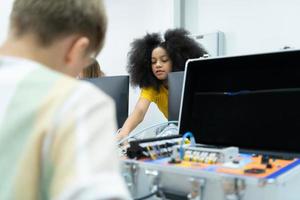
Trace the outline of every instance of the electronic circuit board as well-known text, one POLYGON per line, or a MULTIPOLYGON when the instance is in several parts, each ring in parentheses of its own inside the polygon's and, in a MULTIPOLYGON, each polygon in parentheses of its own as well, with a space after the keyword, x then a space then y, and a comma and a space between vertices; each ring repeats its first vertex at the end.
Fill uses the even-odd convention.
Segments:
POLYGON ((256 154, 255 156, 248 154, 239 154, 238 158, 230 162, 212 164, 202 163, 191 161, 186 161, 184 160, 179 163, 170 163, 170 158, 163 158, 155 160, 147 159, 141 160, 144 162, 162 165, 173 166, 192 169, 218 173, 228 174, 240 176, 248 176, 260 178, 273 179, 288 171, 297 166, 300 165, 300 159, 285 159, 287 160, 279 159, 275 159, 269 158, 264 161, 261 155, 257 156, 256 154))

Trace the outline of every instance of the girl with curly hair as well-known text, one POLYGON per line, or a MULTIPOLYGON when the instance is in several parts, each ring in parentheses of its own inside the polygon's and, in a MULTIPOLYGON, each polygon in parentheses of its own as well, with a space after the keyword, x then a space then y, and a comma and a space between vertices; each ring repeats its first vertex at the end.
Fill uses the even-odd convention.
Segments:
POLYGON ((202 57, 206 52, 198 43, 189 36, 187 31, 183 29, 170 29, 165 32, 163 40, 159 33, 146 34, 143 38, 134 40, 131 46, 132 48, 128 55, 129 59, 127 69, 131 79, 132 86, 139 86, 141 90, 140 98, 137 102, 133 111, 125 122, 117 137, 118 141, 119 140, 125 137, 143 120, 151 102, 155 103, 167 119, 168 117, 168 89, 167 80, 169 72, 184 71, 185 63, 188 59, 202 57))

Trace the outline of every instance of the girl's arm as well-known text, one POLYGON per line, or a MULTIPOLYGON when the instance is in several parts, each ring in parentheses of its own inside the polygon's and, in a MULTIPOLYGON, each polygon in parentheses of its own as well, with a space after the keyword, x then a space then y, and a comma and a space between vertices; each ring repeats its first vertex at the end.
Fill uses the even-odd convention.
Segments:
POLYGON ((117 136, 117 139, 118 141, 128 136, 131 131, 135 128, 136 128, 138 124, 142 122, 147 111, 149 107, 151 102, 148 100, 144 98, 139 98, 138 102, 137 102, 133 111, 127 119, 124 124, 117 136))

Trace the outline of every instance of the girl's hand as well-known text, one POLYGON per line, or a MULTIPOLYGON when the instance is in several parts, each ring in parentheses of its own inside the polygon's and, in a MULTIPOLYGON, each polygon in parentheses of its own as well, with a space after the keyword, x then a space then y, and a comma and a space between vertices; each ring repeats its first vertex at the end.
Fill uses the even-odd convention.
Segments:
POLYGON ((116 140, 119 142, 127 136, 126 134, 122 134, 121 132, 116 135, 116 140))

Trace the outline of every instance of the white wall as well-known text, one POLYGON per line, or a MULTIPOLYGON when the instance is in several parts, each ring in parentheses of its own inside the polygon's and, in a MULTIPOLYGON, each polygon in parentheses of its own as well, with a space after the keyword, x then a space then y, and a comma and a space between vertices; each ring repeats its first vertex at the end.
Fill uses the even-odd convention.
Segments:
POLYGON ((197 25, 195 26, 193 31, 199 33, 207 33, 219 30, 225 33, 226 46, 225 52, 227 55, 238 54, 252 53, 278 50, 286 45, 296 48, 300 48, 300 27, 299 23, 300 15, 300 0, 216 0, 198 0, 198 13, 195 17, 197 18, 197 25))
POLYGON ((127 54, 129 50, 129 46, 133 39, 144 36, 148 32, 153 32, 162 31, 173 27, 173 0, 123 0, 104 0, 106 6, 108 18, 109 19, 107 37, 105 46, 99 58, 105 72, 110 75, 122 74, 126 74, 126 70, 127 54))

